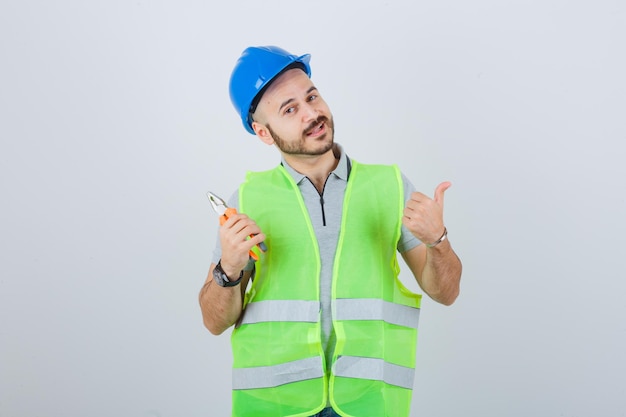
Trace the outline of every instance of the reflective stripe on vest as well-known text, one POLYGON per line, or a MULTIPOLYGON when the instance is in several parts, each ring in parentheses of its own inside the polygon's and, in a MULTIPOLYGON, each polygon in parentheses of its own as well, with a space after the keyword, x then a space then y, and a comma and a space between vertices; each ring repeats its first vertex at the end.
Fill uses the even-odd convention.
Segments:
POLYGON ((272 388, 289 383, 316 378, 321 378, 324 376, 322 358, 318 356, 276 365, 250 368, 234 368, 232 376, 232 385, 235 390, 266 388, 272 388))
POLYGON ((246 306, 241 324, 250 324, 264 322, 309 322, 313 323, 318 321, 320 312, 320 303, 316 301, 286 300, 264 300, 266 301, 251 302, 246 306))
POLYGON ((420 309, 393 303, 380 299, 335 299, 336 320, 382 320, 388 323, 411 328, 417 329, 418 325, 420 309))
POLYGON ((339 377, 357 378, 382 381, 388 384, 408 389, 412 389, 414 380, 414 369, 405 367, 387 362, 381 359, 347 356, 342 356, 336 359, 334 366, 334 374, 339 377))
MULTIPOLYGON (((418 325, 420 310, 412 307, 397 304, 378 299, 335 299, 336 320, 383 320, 388 323, 417 329, 418 325)), ((241 324, 248 324, 273 321, 298 322, 318 322, 320 304, 316 301, 282 300, 268 300, 248 303, 241 324)))
MULTIPOLYGON (((249 368, 237 368, 233 370, 233 389, 249 389, 275 387, 284 384, 323 376, 320 356, 277 365, 249 368)), ((335 301, 336 315, 338 320, 382 320, 388 323, 416 329, 419 318, 419 309, 387 302, 379 299, 340 299, 335 301)), ((371 379, 410 389, 413 383, 413 369, 389 363, 379 359, 343 356, 339 358, 335 370, 335 376, 371 379)), ((316 322, 319 317, 319 303, 315 301, 267 300, 248 304, 241 324, 250 324, 264 322, 316 322)))

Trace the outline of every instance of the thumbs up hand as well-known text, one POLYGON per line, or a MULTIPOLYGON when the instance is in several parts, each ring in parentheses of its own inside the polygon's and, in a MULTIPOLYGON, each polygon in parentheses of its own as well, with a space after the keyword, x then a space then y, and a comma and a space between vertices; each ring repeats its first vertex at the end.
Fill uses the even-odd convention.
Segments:
POLYGON ((443 218, 444 194, 447 189, 451 186, 451 182, 443 182, 436 187, 433 199, 422 193, 418 192, 412 193, 410 198, 407 203, 403 213, 402 222, 413 234, 424 243, 429 244, 435 242, 442 237, 445 229, 443 218))

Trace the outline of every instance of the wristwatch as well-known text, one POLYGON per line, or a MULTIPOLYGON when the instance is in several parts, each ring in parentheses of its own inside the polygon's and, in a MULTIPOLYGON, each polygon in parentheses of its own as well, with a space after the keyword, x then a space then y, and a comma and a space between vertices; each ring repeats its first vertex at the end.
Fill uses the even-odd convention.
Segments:
POLYGON ((239 277, 236 281, 231 281, 228 277, 224 271, 221 266, 221 261, 219 261, 213 271, 213 279, 219 286, 224 287, 230 287, 238 285, 241 281, 244 271, 241 271, 239 277))

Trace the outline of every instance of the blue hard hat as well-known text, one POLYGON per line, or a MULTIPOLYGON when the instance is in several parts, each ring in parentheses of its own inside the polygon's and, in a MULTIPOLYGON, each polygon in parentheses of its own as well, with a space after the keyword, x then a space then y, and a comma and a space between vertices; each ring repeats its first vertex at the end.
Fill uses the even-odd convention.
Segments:
POLYGON ((249 47, 245 49, 236 64, 231 75, 229 88, 231 100, 242 121, 244 126, 248 132, 254 134, 252 127, 251 106, 259 93, 278 75, 286 68, 294 63, 299 63, 306 74, 310 77, 311 73, 309 64, 310 54, 300 56, 294 55, 281 48, 274 46, 262 46, 260 47, 249 47))

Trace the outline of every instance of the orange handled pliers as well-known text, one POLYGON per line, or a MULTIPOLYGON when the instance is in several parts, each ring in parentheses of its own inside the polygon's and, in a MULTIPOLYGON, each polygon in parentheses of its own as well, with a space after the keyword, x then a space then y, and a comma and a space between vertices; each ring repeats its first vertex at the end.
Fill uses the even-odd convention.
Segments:
MULTIPOLYGON (((225 201, 213 193, 208 191, 207 195, 210 202, 214 210, 220 217, 220 225, 222 225, 227 221, 230 216, 237 214, 237 210, 235 208, 229 207, 226 205, 225 201)), ((256 261, 258 260, 258 255, 250 249, 249 256, 256 261)), ((267 251, 267 248, 264 242, 262 242, 257 245, 262 251, 267 251)), ((251 238, 255 235, 250 235, 251 238)))

